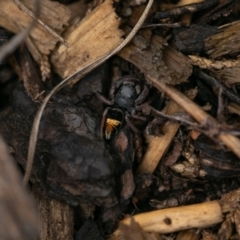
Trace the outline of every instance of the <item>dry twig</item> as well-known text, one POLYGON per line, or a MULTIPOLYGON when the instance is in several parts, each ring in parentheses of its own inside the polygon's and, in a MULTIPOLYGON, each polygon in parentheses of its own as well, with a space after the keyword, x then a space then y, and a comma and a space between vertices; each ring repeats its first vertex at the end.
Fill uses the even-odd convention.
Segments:
MULTIPOLYGON (((191 205, 172 208, 160 210, 144 213, 138 214, 129 218, 123 220, 121 223, 127 225, 131 224, 132 219, 136 222, 147 232, 170 233, 178 231, 185 229, 210 227, 208 226, 222 222, 222 210, 220 204, 216 201, 212 201, 210 202, 206 202, 204 203, 191 205)), ((118 228, 109 239, 112 240, 117 240, 121 239, 121 233, 118 228)))
MULTIPOLYGON (((193 118, 198 122, 204 126, 204 125, 209 126, 209 130, 213 130, 214 126, 218 126, 218 122, 212 117, 204 111, 196 104, 176 89, 172 87, 166 85, 155 79, 150 76, 147 76, 147 78, 158 90, 163 92, 171 99, 175 102, 182 108, 193 118)), ((217 138, 221 141, 239 157, 240 157, 240 140, 234 136, 229 134, 218 133, 217 138)))

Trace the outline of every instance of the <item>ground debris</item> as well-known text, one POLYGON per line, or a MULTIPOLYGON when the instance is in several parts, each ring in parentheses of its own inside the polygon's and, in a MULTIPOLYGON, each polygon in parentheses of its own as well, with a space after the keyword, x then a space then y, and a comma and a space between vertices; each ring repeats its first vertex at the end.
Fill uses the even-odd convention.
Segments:
MULTIPOLYGON (((40 240, 71 239, 132 239, 165 240, 193 239, 197 240, 222 239, 240 239, 239 221, 240 132, 239 41, 240 2, 235 0, 180 0, 149 1, 143 0, 94 0, 86 1, 76 0, 40 1, 41 11, 40 16, 32 0, 10 0, 0 2, 0 56, 2 60, 0 64, 0 131, 20 171, 25 172, 24 181, 26 185, 30 174, 29 186, 36 201, 40 217, 40 240), (12 52, 7 58, 3 51, 12 52), (35 161, 31 164, 34 154, 36 142, 35 161), (30 34, 26 32, 35 24, 30 34), (15 36, 18 41, 13 47, 15 36)), ((7 239, 28 239, 38 234, 34 219, 29 225, 29 219, 36 212, 31 207, 31 201, 26 199, 29 209, 19 203, 26 191, 20 183, 21 179, 12 187, 12 174, 2 171, 4 189, 0 207, 17 221, 8 225, 9 221, 0 224, 0 238, 19 232, 25 237, 18 238, 5 237, 7 239), (9 211, 5 196, 11 196, 12 211, 9 211), (15 225, 19 231, 4 231, 15 225), (17 186, 22 192, 13 198, 17 186), (26 231, 24 223, 31 227, 26 231)))

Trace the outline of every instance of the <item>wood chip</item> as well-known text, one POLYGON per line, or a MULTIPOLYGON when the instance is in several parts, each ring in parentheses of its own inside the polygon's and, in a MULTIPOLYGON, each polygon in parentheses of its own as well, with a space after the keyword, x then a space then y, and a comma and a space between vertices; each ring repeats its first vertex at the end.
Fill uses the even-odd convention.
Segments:
POLYGON ((211 58, 216 59, 226 55, 234 55, 239 54, 240 44, 240 34, 239 30, 240 26, 240 21, 237 21, 232 23, 221 27, 217 33, 210 37, 205 40, 205 44, 206 52, 210 57, 211 58))
MULTIPOLYGON (((28 26, 33 19, 27 13, 20 9, 19 9, 14 0, 9 0, 7 1, 0 1, 0 26, 1 26, 10 31, 16 33, 20 32, 28 26)), ((68 8, 63 5, 56 2, 45 0, 41 0, 41 7, 40 20, 44 22, 50 28, 60 34, 64 30, 64 26, 66 26, 68 21, 70 17, 70 12, 68 8)), ((54 48, 59 39, 53 35, 41 25, 38 22, 30 34, 31 39, 37 48, 40 53, 45 55, 49 55, 54 48)), ((34 14, 34 1, 29 0, 20 1, 34 14)))
POLYGON ((148 30, 141 30, 135 37, 135 41, 138 37, 138 44, 134 41, 119 52, 118 55, 123 58, 127 61, 130 62, 140 69, 145 75, 150 75, 154 78, 160 79, 164 83, 173 84, 173 85, 182 83, 187 81, 192 72, 192 67, 189 60, 182 54, 176 50, 169 46, 165 46, 165 40, 159 36, 149 36, 148 30), (148 41, 150 37, 150 42, 148 41), (144 43, 149 43, 147 44, 143 44, 144 43), (140 40, 142 44, 140 44, 140 40))
POLYGON ((51 59, 57 73, 62 77, 66 77, 72 74, 77 71, 80 67, 84 67, 94 60, 99 58, 105 55, 110 52, 115 48, 124 40, 120 37, 124 34, 122 31, 118 29, 120 21, 114 10, 112 5, 114 1, 108 0, 102 4, 98 7, 86 17, 70 32, 68 31, 65 36, 64 36, 69 45, 69 48, 62 44, 53 52, 51 59))
POLYGON ((42 196, 37 192, 34 190, 33 192, 34 196, 37 201, 38 205, 38 209, 40 218, 40 233, 39 240, 54 240, 58 239, 61 240, 70 239, 73 234, 74 229, 73 227, 74 223, 73 214, 73 209, 69 206, 66 204, 53 199, 50 199, 42 196), (57 237, 56 233, 58 233, 57 237))

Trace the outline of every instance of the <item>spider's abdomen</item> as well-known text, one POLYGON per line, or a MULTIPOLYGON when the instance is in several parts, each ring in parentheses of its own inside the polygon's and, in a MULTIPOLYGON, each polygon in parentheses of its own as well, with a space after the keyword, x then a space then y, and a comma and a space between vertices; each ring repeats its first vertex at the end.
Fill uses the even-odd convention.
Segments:
POLYGON ((134 86, 130 85, 122 85, 117 92, 115 96, 115 102, 118 106, 122 108, 129 109, 133 108, 135 105, 135 100, 137 96, 136 90, 134 86))

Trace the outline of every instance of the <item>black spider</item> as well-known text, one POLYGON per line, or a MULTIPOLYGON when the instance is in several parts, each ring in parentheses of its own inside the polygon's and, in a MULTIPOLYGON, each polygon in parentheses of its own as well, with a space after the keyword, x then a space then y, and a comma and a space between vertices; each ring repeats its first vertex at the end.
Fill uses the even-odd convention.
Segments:
POLYGON ((142 104, 148 96, 149 92, 149 87, 147 84, 143 84, 141 80, 130 76, 125 76, 116 81, 111 87, 109 95, 109 99, 106 98, 98 92, 96 94, 99 99, 104 103, 109 106, 104 111, 101 123, 101 133, 106 139, 110 139, 120 128, 124 121, 125 120, 128 126, 135 132, 140 132, 134 125, 131 120, 131 118, 137 119, 145 121, 146 117, 137 114, 136 108, 142 104))

